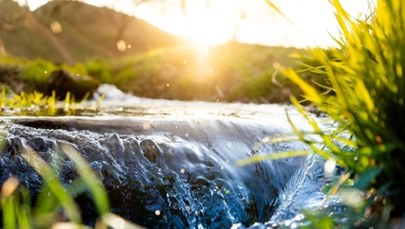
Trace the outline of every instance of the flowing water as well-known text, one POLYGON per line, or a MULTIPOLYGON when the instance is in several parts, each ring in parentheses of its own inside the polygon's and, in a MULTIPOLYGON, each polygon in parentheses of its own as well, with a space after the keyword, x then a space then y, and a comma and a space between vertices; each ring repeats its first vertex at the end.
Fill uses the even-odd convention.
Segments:
MULTIPOLYGON (((306 149, 305 145, 299 142, 278 140, 294 136, 286 117, 286 111, 301 129, 309 129, 308 125, 292 107, 283 105, 231 104, 156 100, 140 98, 124 94, 112 86, 104 85, 98 91, 106 96, 100 105, 98 113, 89 113, 83 116, 41 117, 6 117, 0 124, 6 135, 6 143, 0 158, 0 185, 11 175, 18 177, 22 183, 28 187, 34 196, 39 192, 42 178, 29 167, 20 154, 22 148, 29 146, 58 171, 62 183, 69 183, 77 176, 72 162, 58 153, 56 149, 65 144, 71 145, 79 151, 96 172, 107 191, 113 212, 135 223, 150 228, 203 228, 258 227, 292 219, 305 207, 310 207, 322 204, 325 197, 320 190, 325 180, 323 174, 323 161, 316 156, 296 157, 274 160, 265 160, 240 167, 237 162, 257 154, 273 154, 280 152, 306 149)), ((83 216, 88 224, 93 224, 96 217, 96 212, 92 203, 85 195, 78 198, 83 210, 83 216)))

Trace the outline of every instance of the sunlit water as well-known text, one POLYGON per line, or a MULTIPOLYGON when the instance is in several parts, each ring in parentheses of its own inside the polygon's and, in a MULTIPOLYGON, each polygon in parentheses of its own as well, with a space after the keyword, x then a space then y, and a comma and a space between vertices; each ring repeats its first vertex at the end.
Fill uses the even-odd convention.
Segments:
MULTIPOLYGON (((319 206, 324 203, 325 198, 320 189, 325 181, 323 173, 323 161, 317 156, 298 157, 275 160, 267 160, 238 167, 237 162, 252 155, 265 154, 306 149, 305 145, 299 142, 290 141, 284 142, 279 140, 294 136, 286 117, 286 111, 297 126, 303 129, 309 129, 308 125, 292 107, 280 105, 234 104, 156 100, 140 98, 124 94, 112 86, 104 85, 98 91, 106 96, 99 108, 99 113, 89 116, 39 117, 15 117, 3 118, 2 129, 6 131, 6 145, 0 157, 0 182, 2 183, 11 175, 18 177, 22 183, 29 187, 33 195, 39 192, 41 179, 27 164, 20 154, 22 147, 30 146, 58 171, 61 180, 65 183, 70 183, 77 176, 73 167, 73 163, 56 152, 60 144, 71 144, 81 153, 98 175, 107 190, 113 212, 137 224, 151 228, 206 228, 257 227, 270 226, 274 223, 287 223, 296 216, 300 210, 319 206)), ((83 214, 87 223, 92 224, 96 218, 96 212, 93 205, 86 196, 80 196, 78 200, 84 209, 83 214)))

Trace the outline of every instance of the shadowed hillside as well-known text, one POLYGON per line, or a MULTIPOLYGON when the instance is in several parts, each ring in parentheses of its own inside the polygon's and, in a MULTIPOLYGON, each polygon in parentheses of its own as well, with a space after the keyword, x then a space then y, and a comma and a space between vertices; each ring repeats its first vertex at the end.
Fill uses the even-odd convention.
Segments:
POLYGON ((33 12, 19 5, 11 0, 0 0, 0 38, 3 42, 5 50, 9 53, 14 55, 31 58, 43 58, 58 62, 72 63, 86 60, 93 57, 108 58, 115 58, 138 53, 156 48, 175 45, 179 43, 179 38, 163 32, 143 21, 112 10, 107 8, 101 8, 74 1, 52 1, 33 12))

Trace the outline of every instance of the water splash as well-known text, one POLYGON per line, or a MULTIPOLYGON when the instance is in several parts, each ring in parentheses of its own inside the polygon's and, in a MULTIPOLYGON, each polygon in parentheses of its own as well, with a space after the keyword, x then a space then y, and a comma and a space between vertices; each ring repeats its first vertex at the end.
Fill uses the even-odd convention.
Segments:
MULTIPOLYGON (((77 177, 72 162, 55 150, 62 144, 70 144, 79 151, 97 173, 108 193, 113 212, 133 222, 151 228, 229 228, 233 225, 248 226, 258 222, 279 222, 293 217, 306 205, 320 203, 324 197, 320 190, 322 161, 313 156, 290 158, 262 162, 240 167, 236 165, 237 161, 256 154, 305 149, 305 144, 294 142, 281 142, 273 143, 265 139, 282 135, 291 135, 291 130, 283 114, 285 109, 290 109, 294 113, 290 107, 271 105, 215 104, 199 102, 160 101, 128 97, 128 101, 137 101, 137 108, 130 108, 147 110, 146 115, 140 116, 52 117, 43 118, 37 117, 15 118, 9 117, 0 124, 7 133, 6 145, 0 157, 0 183, 4 182, 11 174, 17 177, 21 183, 28 187, 34 196, 38 194, 42 179, 24 161, 19 153, 24 146, 30 146, 46 161, 57 170, 62 183, 69 183, 77 177)), ((77 198, 83 209, 83 217, 90 226, 96 218, 96 212, 89 198, 84 195, 77 198)), ((125 101, 118 104, 125 107, 125 101)), ((109 101, 108 108, 114 107, 109 101)))

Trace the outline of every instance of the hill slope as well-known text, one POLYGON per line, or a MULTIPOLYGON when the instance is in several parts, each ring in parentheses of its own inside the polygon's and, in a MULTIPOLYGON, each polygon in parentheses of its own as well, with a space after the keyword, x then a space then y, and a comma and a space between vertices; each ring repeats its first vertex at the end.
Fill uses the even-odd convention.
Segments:
POLYGON ((72 63, 85 60, 92 57, 109 58, 116 58, 157 48, 176 45, 180 42, 179 38, 165 33, 143 21, 107 8, 101 8, 74 1, 52 1, 33 12, 24 7, 19 6, 11 0, 0 0, 0 37, 7 52, 14 55, 31 58, 43 58, 58 62, 72 63))

